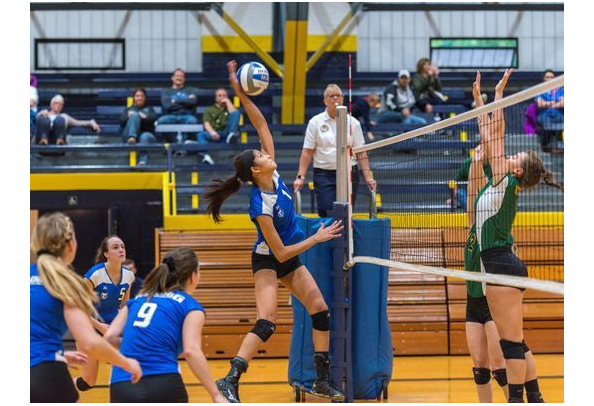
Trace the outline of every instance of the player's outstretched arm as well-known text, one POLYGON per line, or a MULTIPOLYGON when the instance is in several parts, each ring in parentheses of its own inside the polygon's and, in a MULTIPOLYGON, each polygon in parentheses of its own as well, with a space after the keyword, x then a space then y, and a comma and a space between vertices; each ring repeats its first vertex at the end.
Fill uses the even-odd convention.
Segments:
POLYGON ((128 307, 124 305, 119 311, 118 314, 104 334, 104 338, 112 345, 117 348, 119 348, 122 340, 123 331, 128 317, 128 307))
POLYGON ((191 311, 185 318, 182 329, 183 355, 192 371, 204 386, 214 402, 219 403, 226 403, 227 401, 219 391, 216 385, 213 377, 208 367, 207 360, 201 348, 201 337, 205 316, 202 311, 191 311))
POLYGON ((243 106, 248 116, 250 121, 256 130, 258 134, 262 147, 263 151, 274 160, 275 152, 273 139, 267 123, 265 119, 258 108, 242 90, 237 78, 237 62, 233 60, 227 63, 229 75, 229 81, 235 93, 240 99, 243 106))
POLYGON ((341 236, 340 231, 344 228, 341 221, 334 221, 329 227, 324 227, 324 223, 320 223, 320 227, 316 234, 298 243, 286 246, 283 243, 274 226, 272 218, 266 215, 261 215, 255 218, 259 225, 263 235, 275 258, 280 262, 284 262, 289 259, 304 252, 319 242, 327 241, 341 236))
MULTIPOLYGON (((487 132, 485 142, 487 149, 487 156, 493 172, 493 184, 496 185, 507 175, 507 168, 505 156, 505 147, 504 143, 505 127, 505 122, 503 109, 497 109, 493 114, 491 129, 487 132)), ((511 74, 514 69, 506 69, 505 73, 497 85, 495 98, 498 100, 503 97, 503 91, 511 74)))
POLYGON ((136 384, 142 376, 142 371, 139 363, 134 359, 126 357, 121 354, 93 329, 90 321, 90 317, 77 307, 64 305, 64 317, 69 329, 77 342, 81 347, 82 351, 88 354, 99 361, 116 365, 124 369, 132 375, 131 382, 136 384))

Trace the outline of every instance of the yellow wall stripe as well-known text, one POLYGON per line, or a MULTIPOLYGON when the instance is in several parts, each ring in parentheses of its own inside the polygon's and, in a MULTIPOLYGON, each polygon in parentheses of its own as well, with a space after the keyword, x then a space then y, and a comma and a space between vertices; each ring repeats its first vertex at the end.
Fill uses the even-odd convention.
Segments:
MULTIPOLYGON (((464 213, 459 213, 451 214, 447 213, 439 214, 422 214, 400 213, 379 213, 377 218, 390 218, 392 228, 458 228, 467 226, 467 215, 464 213)), ((564 227, 564 212, 521 212, 517 214, 514 224, 516 226, 539 226, 564 227)), ((364 219, 368 219, 368 214, 359 213, 354 215, 355 218, 364 219)))
MULTIPOLYGON (((210 217, 204 214, 167 216, 164 221, 164 229, 169 230, 231 230, 252 229, 254 225, 247 214, 227 214, 222 216, 224 221, 219 224, 215 224, 210 217)), ((390 217, 392 228, 457 228, 466 227, 466 214, 461 214, 381 214, 377 216, 381 218, 390 217)), ((558 212, 532 213, 518 213, 514 226, 540 226, 563 227, 563 212, 558 212)), ((356 213, 354 217, 360 219, 368 219, 368 215, 363 213, 356 213)), ((316 218, 317 214, 304 214, 305 217, 316 218)))
MULTIPOLYGON (((223 53, 238 52, 253 53, 254 51, 238 36, 229 35, 225 36, 202 36, 202 53, 223 53)), ((357 52, 357 35, 344 35, 340 35, 334 45, 328 49, 328 51, 337 52, 357 52)), ((327 35, 308 35, 307 40, 307 52, 315 52, 326 39, 327 35)), ((268 35, 256 35, 251 37, 254 41, 258 43, 265 52, 272 52, 272 36, 268 35)))
POLYGON ((281 124, 292 124, 294 119, 294 109, 293 107, 295 103, 294 96, 294 80, 297 67, 296 66, 296 37, 298 34, 298 21, 288 20, 285 26, 285 41, 284 46, 285 50, 284 55, 284 71, 282 91, 281 114, 281 124))
POLYGON ((30 174, 30 191, 52 191, 75 190, 162 190, 162 172, 147 172, 145 173, 64 173, 42 174, 30 174))
MULTIPOLYGON (((338 37, 332 46, 327 49, 327 52, 357 52, 357 35, 350 35, 344 34, 338 36, 338 37)), ((323 43, 327 39, 327 35, 309 35, 307 41, 307 52, 315 52, 323 43)))
MULTIPOLYGON (((202 53, 223 53, 246 52, 254 52, 253 50, 241 37, 233 35, 227 35, 223 36, 202 36, 202 53)), ((256 35, 251 37, 254 41, 258 43, 265 52, 272 52, 272 35, 256 35)))
POLYGON ((297 21, 297 31, 295 59, 294 86, 293 123, 299 124, 304 123, 305 115, 306 64, 307 60, 307 53, 306 49, 308 22, 307 21, 297 21))

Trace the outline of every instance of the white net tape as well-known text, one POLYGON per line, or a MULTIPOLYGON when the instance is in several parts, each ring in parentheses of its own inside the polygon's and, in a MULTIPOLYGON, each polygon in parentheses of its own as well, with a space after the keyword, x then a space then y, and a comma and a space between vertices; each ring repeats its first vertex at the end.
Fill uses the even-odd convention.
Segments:
POLYGON ((564 283, 549 281, 516 276, 504 275, 455 270, 412 264, 372 257, 364 256, 355 256, 349 266, 352 266, 357 263, 366 263, 384 266, 404 271, 423 273, 437 275, 445 277, 451 277, 478 282, 483 282, 491 284, 518 287, 516 288, 530 289, 562 295, 564 294, 564 283))
POLYGON ((353 153, 358 153, 375 149, 413 138, 446 128, 478 117, 484 114, 490 113, 498 109, 502 109, 533 98, 556 88, 564 86, 564 74, 548 81, 534 86, 504 98, 498 101, 490 103, 479 108, 474 109, 455 116, 402 134, 369 144, 353 148, 353 153))

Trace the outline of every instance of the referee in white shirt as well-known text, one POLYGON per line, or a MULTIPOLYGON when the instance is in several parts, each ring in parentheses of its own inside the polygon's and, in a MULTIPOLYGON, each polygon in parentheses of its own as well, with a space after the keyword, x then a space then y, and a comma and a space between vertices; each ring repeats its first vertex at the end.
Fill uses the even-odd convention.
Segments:
MULTIPOLYGON (((340 87, 335 84, 329 84, 324 91, 324 103, 326 107, 325 111, 315 116, 309 121, 306 132, 303 149, 299 163, 299 170, 293 185, 295 192, 303 187, 308 168, 313 156, 314 164, 313 178, 317 209, 320 217, 327 217, 328 211, 332 210, 334 201, 336 201, 336 117, 337 111, 336 107, 343 104, 343 96, 340 87)), ((370 190, 375 190, 377 185, 370 170, 367 152, 357 153, 351 164, 353 169, 352 180, 353 206, 354 206, 359 182, 359 168, 356 162, 359 162, 366 182, 370 190)), ((349 120, 353 136, 353 148, 365 144, 360 122, 351 116, 349 120)))

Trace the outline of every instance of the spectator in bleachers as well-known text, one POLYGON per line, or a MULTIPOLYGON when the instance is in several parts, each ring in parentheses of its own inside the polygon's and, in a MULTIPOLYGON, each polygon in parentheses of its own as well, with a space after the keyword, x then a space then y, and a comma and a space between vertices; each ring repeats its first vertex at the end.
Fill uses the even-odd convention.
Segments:
POLYGON ((215 103, 204 110, 203 117, 203 123, 205 130, 198 133, 198 143, 218 142, 225 138, 227 144, 238 142, 239 130, 240 113, 229 98, 227 91, 223 88, 220 88, 215 91, 215 103))
MULTIPOLYGON (((225 88, 218 88, 215 92, 215 103, 204 110, 203 119, 204 130, 197 133, 197 142, 200 144, 207 144, 211 142, 219 142, 224 139, 227 144, 237 143, 239 135, 239 130, 240 112, 232 103, 225 88)), ((208 153, 202 152, 203 163, 215 164, 208 153)))
POLYGON ((416 101, 415 96, 409 85, 410 81, 410 75, 409 71, 405 69, 401 69, 398 74, 398 78, 387 87, 384 92, 384 104, 377 117, 378 123, 386 123, 393 122, 407 124, 423 125, 427 123, 425 119, 421 117, 411 114, 415 107, 416 101))
MULTIPOLYGON (((172 87, 162 91, 161 96, 161 102, 163 109, 163 115, 157 120, 157 124, 198 124, 198 120, 194 114, 197 103, 196 89, 191 87, 185 87, 185 71, 179 68, 174 70, 171 79, 172 83, 172 87)), ((159 141, 172 143, 177 142, 176 138, 176 134, 169 134, 157 133, 159 141)), ((189 137, 184 134, 184 140, 189 137)))
POLYGON ((50 100, 50 108, 40 111, 36 117, 36 135, 35 142, 42 145, 53 144, 61 145, 66 143, 66 135, 68 128, 74 126, 89 127, 98 134, 101 130, 100 127, 94 119, 88 120, 78 120, 67 114, 62 112, 64 105, 64 99, 59 93, 50 100))
MULTIPOLYGON (((30 87, 30 137, 32 140, 35 135, 36 131, 36 117, 38 110, 38 106, 39 98, 37 88, 31 84, 30 87)), ((32 79, 30 83, 33 83, 32 79)))
MULTIPOLYGON (((542 147, 544 152, 562 152, 561 140, 555 140, 556 134, 561 132, 564 128, 564 88, 560 87, 540 95, 535 98, 537 127, 541 128, 539 132, 542 147)), ((555 76, 554 70, 546 70, 543 74, 543 81, 547 81, 552 80, 555 76)))
POLYGON ((441 92, 442 86, 439 77, 439 68, 427 58, 421 58, 417 64, 417 73, 412 77, 411 85, 416 101, 416 106, 422 111, 426 113, 433 113, 433 105, 445 103, 449 98, 441 92))
MULTIPOLYGON (((154 134, 154 123, 156 119, 156 114, 152 106, 146 106, 146 91, 142 88, 137 88, 133 94, 133 105, 124 109, 121 114, 119 120, 120 124, 123 128, 122 133, 122 141, 131 144, 139 143, 144 144, 155 143, 157 140, 154 134)), ((146 165, 148 158, 148 153, 145 151, 139 151, 139 157, 138 166, 146 165)))
POLYGON ((472 157, 470 156, 464 160, 459 168, 456 176, 452 193, 454 200, 453 202, 451 197, 446 200, 446 205, 453 208, 460 208, 466 210, 467 196, 467 183, 469 178, 470 168, 472 161, 472 157))
POLYGON ((139 277, 137 273, 138 271, 136 264, 134 260, 130 258, 126 258, 123 264, 125 268, 131 271, 134 275, 134 281, 130 288, 130 297, 131 299, 136 297, 140 290, 144 281, 143 279, 139 277))
POLYGON ((376 125, 377 123, 377 115, 379 110, 381 106, 381 100, 380 96, 376 93, 375 92, 371 92, 367 97, 367 102, 369 106, 369 115, 372 125, 376 125))
POLYGON ((371 94, 366 98, 356 97, 352 104, 352 109, 351 113, 353 117, 359 120, 366 135, 369 141, 373 141, 375 138, 371 128, 377 123, 371 120, 370 115, 371 106, 375 106, 375 100, 371 99, 370 101, 371 94))

